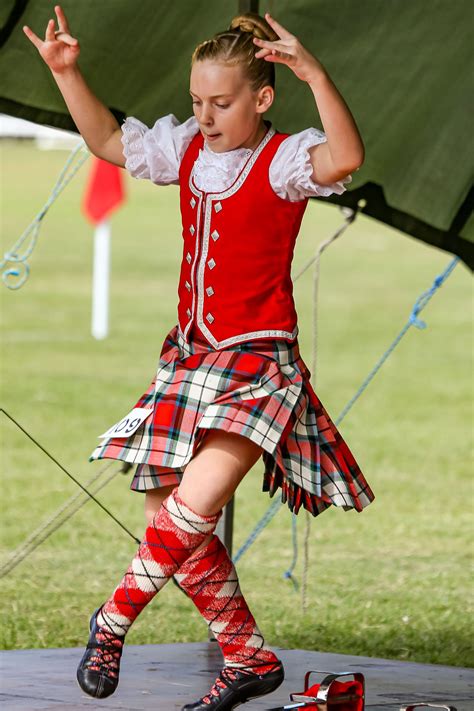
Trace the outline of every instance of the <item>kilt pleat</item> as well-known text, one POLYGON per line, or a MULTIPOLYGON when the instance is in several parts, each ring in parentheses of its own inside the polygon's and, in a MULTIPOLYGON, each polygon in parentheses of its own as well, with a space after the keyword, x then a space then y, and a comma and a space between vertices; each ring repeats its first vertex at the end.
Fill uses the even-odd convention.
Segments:
POLYGON ((154 409, 137 430, 127 437, 105 437, 90 455, 89 460, 112 458, 137 464, 130 488, 139 492, 180 482, 186 466, 194 455, 207 430, 214 428, 246 436, 263 448, 264 469, 262 490, 272 496, 281 488, 281 500, 296 514, 302 506, 315 517, 331 505, 361 512, 375 497, 346 443, 311 386, 309 370, 300 355, 298 341, 288 342, 282 339, 265 339, 243 342, 226 349, 216 350, 195 330, 187 343, 176 325, 165 338, 156 373, 148 388, 133 407, 154 409))

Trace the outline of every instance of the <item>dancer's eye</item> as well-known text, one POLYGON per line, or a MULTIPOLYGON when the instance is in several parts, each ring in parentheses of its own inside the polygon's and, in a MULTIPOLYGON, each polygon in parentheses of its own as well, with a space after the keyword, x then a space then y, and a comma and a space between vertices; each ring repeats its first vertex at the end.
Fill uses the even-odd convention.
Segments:
MULTIPOLYGON (((216 106, 219 108, 225 109, 229 108, 230 104, 217 104, 216 102, 216 106)), ((192 101, 192 105, 200 105, 201 102, 199 101, 192 101)))

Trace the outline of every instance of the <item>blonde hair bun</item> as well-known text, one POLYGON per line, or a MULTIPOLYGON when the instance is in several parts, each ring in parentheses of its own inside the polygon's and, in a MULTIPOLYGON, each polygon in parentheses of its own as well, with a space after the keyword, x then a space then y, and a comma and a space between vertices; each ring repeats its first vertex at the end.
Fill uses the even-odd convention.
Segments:
POLYGON ((279 39, 278 35, 274 31, 265 19, 256 13, 249 12, 247 13, 239 14, 233 18, 229 27, 229 30, 238 30, 249 33, 258 38, 270 41, 275 41, 279 39))

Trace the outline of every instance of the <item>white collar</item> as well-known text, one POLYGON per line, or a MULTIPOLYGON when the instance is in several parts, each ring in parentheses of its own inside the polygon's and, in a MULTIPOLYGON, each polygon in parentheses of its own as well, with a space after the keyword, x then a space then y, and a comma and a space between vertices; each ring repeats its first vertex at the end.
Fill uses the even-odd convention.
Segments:
POLYGON ((204 138, 204 145, 203 150, 207 156, 214 158, 218 161, 225 163, 237 160, 244 157, 249 157, 254 151, 249 148, 238 148, 223 152, 216 152, 212 150, 209 146, 208 142, 204 138))

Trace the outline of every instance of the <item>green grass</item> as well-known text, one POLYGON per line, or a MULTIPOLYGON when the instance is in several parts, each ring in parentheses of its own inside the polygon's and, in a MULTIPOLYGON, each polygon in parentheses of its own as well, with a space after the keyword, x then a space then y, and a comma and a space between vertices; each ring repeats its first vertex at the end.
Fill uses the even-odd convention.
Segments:
MULTIPOLYGON (((421 314, 429 328, 410 331, 339 426, 377 497, 362 514, 332 508, 311 522, 307 614, 302 614, 301 597, 282 576, 292 560, 291 515, 284 506, 238 565, 242 588, 270 645, 472 667, 471 622, 472 449, 471 430, 471 276, 461 263, 421 314)), ((88 169, 85 165, 46 217, 31 263, 31 278, 18 292, 2 288, 3 342, 2 354, 2 405, 83 483, 104 464, 87 462, 99 434, 119 419, 149 386, 164 338, 176 321, 177 287, 181 250, 177 187, 159 188, 145 181, 127 180, 129 200, 113 218, 111 337, 99 343, 90 336, 92 230, 79 211, 88 169)), ((312 373, 312 276, 310 270, 295 283, 301 350, 318 395, 334 420, 404 324, 417 297, 447 265, 451 256, 363 217, 323 254, 320 279, 317 369, 312 373)), ((86 642, 89 613, 111 593, 137 547, 92 501, 3 580, 1 646, 6 649, 81 646, 86 642)), ((2 559, 78 488, 4 416, 2 415, 2 559)), ((28 143, 2 143, 3 250, 9 249, 46 199, 67 156, 64 152, 41 152, 28 143)), ((140 617, 127 638, 133 644, 206 640, 208 630, 191 603, 170 583, 140 617)), ((308 206, 294 257, 294 274, 343 220, 337 209, 318 200, 308 206)), ((234 549, 240 546, 271 501, 261 491, 263 467, 259 461, 237 492, 234 549)), ((129 479, 119 475, 99 497, 140 538, 144 529, 143 496, 129 490, 129 479)), ((305 519, 303 511, 297 520, 300 551, 295 576, 302 580, 305 519)))

